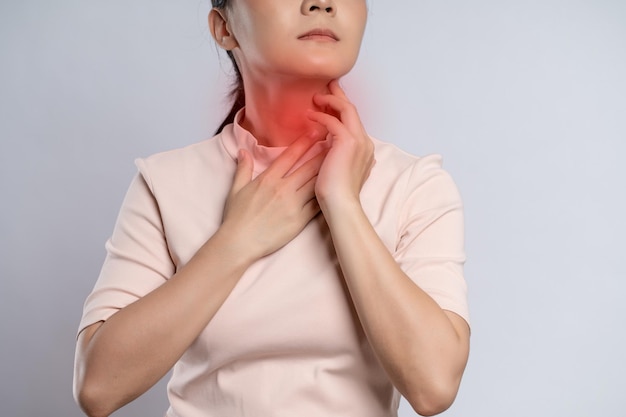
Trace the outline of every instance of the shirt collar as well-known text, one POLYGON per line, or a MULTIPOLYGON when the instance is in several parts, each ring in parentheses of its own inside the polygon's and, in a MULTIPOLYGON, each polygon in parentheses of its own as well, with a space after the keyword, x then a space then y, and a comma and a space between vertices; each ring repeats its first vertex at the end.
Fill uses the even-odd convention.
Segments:
MULTIPOLYGON (((257 175, 267 169, 271 164, 287 147, 272 147, 260 145, 255 137, 247 130, 241 126, 240 122, 243 116, 245 108, 241 108, 236 114, 234 118, 234 122, 224 127, 220 136, 223 144, 226 150, 231 157, 236 160, 239 149, 245 149, 252 155, 254 162, 254 173, 257 175)), ((295 164, 294 169, 315 155, 322 151, 323 148, 329 145, 329 141, 325 140, 317 143, 295 164)))

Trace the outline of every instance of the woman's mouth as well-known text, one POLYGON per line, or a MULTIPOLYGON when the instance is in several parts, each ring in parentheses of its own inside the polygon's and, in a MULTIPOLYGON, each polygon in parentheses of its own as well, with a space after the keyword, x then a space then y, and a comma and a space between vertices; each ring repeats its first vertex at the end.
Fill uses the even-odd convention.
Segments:
POLYGON ((328 42, 335 42, 339 40, 339 39, 331 30, 327 29, 313 29, 299 36, 298 39, 303 40, 310 40, 328 42))

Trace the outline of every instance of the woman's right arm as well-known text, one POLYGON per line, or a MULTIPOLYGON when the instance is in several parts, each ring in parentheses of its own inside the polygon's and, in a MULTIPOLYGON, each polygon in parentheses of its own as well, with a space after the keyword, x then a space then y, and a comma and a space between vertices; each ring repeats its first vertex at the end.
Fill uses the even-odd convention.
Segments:
POLYGON ((75 362, 74 395, 83 410, 91 417, 107 416, 145 392, 166 374, 208 324, 248 267, 258 259, 272 253, 292 240, 320 210, 314 197, 315 179, 324 155, 318 155, 287 176, 285 175, 315 141, 309 136, 296 141, 263 173, 252 181, 253 162, 250 155, 244 152, 240 155, 237 170, 226 205, 223 223, 219 229, 175 275, 151 292, 117 312, 104 322, 100 321, 85 328, 78 336, 75 362))
POLYGON ((230 292, 252 260, 238 252, 232 238, 220 230, 203 246, 184 268, 158 288, 135 302, 120 310, 104 322, 99 322, 88 327, 79 334, 75 368, 75 395, 83 410, 90 416, 107 416, 115 410, 136 398, 152 386, 169 370, 208 323, 230 292))

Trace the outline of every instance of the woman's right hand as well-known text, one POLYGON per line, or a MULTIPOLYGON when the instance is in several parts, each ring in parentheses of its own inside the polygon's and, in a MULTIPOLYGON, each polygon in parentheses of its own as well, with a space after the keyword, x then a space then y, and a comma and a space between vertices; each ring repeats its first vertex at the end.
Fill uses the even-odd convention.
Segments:
POLYGON ((320 132, 307 133, 295 141, 262 173, 253 180, 253 160, 250 154, 243 149, 239 151, 237 168, 232 186, 226 202, 221 231, 228 233, 237 244, 241 254, 253 261, 270 254, 281 248, 299 234, 313 217, 319 213, 320 209, 315 196, 315 183, 319 169, 326 154, 325 150, 311 158, 295 170, 291 170, 297 162, 320 137, 320 132))
MULTIPOLYGON (((315 181, 326 152, 312 158, 296 169, 291 169, 315 142, 316 135, 307 135, 294 142, 272 164, 269 168, 252 181, 253 163, 251 155, 246 152, 241 153, 232 187, 227 199, 222 226, 200 249, 195 256, 160 286, 119 310, 105 321, 92 324, 80 333, 77 344, 75 374, 75 395, 82 408, 89 416, 107 416, 145 392, 169 371, 208 324, 250 264, 260 258, 275 251, 293 239, 320 210, 314 196, 315 181)), ((143 198, 154 203, 152 196, 146 186, 143 198)), ((134 279, 131 271, 120 278, 134 279)))

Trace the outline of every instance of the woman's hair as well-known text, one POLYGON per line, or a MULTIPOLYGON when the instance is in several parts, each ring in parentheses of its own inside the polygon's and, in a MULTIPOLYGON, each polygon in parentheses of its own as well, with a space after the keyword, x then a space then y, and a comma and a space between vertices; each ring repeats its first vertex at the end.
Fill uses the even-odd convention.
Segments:
MULTIPOLYGON (((234 68, 236 77, 234 86, 229 94, 231 98, 234 98, 234 102, 230 111, 215 133, 216 134, 220 133, 225 126, 233 122, 235 115, 245 104, 245 96, 242 77, 233 55, 232 51, 227 51, 227 54, 231 61, 234 68)), ((224 10, 228 6, 229 0, 212 0, 212 7, 224 10)))

